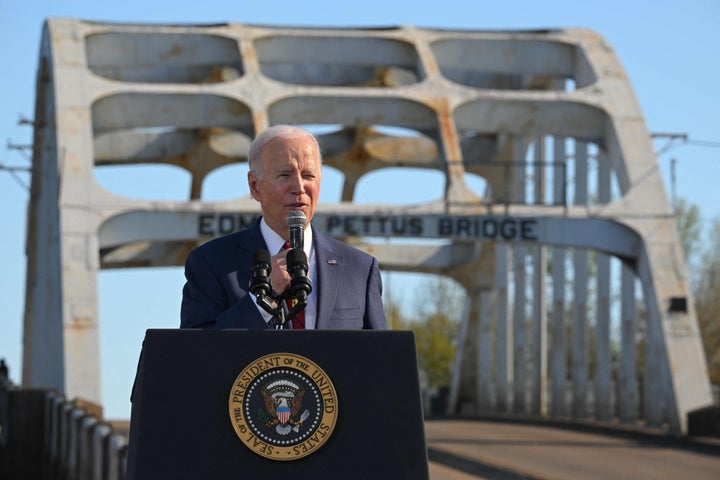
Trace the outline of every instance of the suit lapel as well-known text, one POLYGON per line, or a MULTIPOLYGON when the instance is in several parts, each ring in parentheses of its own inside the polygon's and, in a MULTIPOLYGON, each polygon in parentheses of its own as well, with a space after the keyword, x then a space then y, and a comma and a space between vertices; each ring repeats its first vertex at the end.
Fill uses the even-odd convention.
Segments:
POLYGON ((246 229, 238 233, 238 246, 236 254, 237 255, 239 268, 237 274, 243 281, 245 277, 251 277, 250 273, 252 258, 256 250, 262 249, 266 250, 267 248, 260 229, 260 221, 258 219, 246 229))
POLYGON ((339 284, 341 282, 344 266, 342 255, 333 249, 331 244, 327 241, 327 237, 319 233, 314 228, 313 233, 317 273, 316 277, 317 281, 317 307, 316 328, 328 328, 332 320, 330 316, 334 309, 335 302, 337 295, 339 284))

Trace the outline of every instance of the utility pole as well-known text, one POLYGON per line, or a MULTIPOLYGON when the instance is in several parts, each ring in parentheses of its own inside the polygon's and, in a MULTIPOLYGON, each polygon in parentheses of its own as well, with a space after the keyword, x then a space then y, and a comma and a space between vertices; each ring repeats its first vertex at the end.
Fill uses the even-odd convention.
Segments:
POLYGON ((671 203, 673 211, 673 215, 677 213, 676 192, 676 167, 677 159, 672 157, 671 162, 671 203))
MULTIPOLYGON (((676 140, 682 140, 684 143, 688 141, 688 133, 654 133, 650 135, 652 139, 661 138, 667 139, 667 142, 656 154, 658 158, 663 154, 668 151, 676 140)), ((677 159, 672 157, 670 165, 670 181, 671 199, 670 199, 673 212, 674 215, 677 209, 676 194, 676 167, 677 159)))
MULTIPOLYGON (((0 171, 7 171, 19 185, 27 191, 29 192, 30 188, 16 172, 31 172, 31 167, 24 167, 8 165, 0 162, 0 171)), ((18 144, 8 140, 6 146, 7 150, 14 150, 20 153, 28 162, 32 163, 31 153, 32 151, 32 145, 18 144)), ((18 121, 18 125, 31 125, 34 123, 23 116, 22 115, 18 121)))

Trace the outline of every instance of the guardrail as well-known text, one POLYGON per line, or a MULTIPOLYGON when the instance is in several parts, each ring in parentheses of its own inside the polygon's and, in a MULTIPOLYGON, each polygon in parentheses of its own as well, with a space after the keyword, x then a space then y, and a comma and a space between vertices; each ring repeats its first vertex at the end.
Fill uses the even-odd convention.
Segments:
MULTIPOLYGON (((12 385, 8 378, 4 375, 0 375, 0 450, 4 449, 7 444, 7 439, 9 420, 9 392, 12 387, 12 385)), ((0 468, 3 466, 0 463, 0 468)))
POLYGON ((66 480, 122 480, 126 478, 127 442, 125 435, 115 432, 113 426, 55 391, 19 389, 7 383, 0 385, 0 478, 36 478, 66 480))

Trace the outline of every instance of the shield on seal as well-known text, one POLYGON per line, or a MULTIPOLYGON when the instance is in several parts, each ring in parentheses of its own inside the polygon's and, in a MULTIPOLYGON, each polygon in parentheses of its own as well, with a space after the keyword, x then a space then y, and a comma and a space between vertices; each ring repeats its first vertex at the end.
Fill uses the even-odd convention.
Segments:
POLYGON ((290 407, 285 404, 285 406, 279 406, 276 411, 277 417, 281 424, 284 425, 288 423, 290 419, 291 415, 291 411, 290 407))

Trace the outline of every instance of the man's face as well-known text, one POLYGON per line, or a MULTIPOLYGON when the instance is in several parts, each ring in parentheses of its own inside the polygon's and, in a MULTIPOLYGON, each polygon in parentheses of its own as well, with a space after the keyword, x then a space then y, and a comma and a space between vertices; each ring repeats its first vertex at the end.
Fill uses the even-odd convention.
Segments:
POLYGON ((247 174, 251 195, 260 203, 264 219, 270 227, 284 238, 288 239, 289 233, 285 220, 288 212, 292 210, 303 210, 309 223, 315 211, 319 195, 321 178, 322 174, 319 153, 311 139, 305 137, 288 139, 279 137, 273 140, 263 148, 260 160, 261 176, 257 177, 251 173, 247 174))

